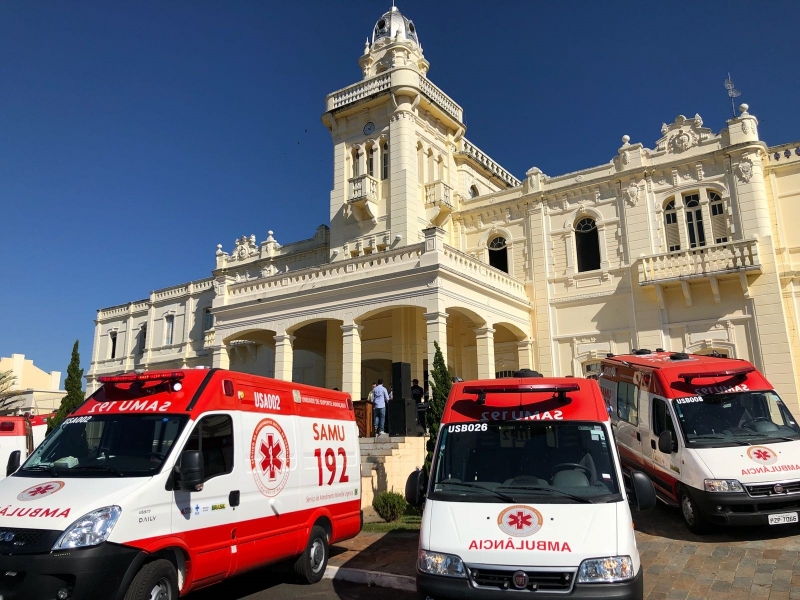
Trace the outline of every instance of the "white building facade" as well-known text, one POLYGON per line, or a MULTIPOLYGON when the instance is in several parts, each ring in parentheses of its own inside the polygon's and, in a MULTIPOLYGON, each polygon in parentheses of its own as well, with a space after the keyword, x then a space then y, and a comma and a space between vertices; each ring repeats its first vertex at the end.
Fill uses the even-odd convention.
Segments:
POLYGON ((211 277, 151 293, 148 298, 98 311, 87 389, 94 390, 97 376, 136 368, 221 367, 346 390, 360 399, 379 376, 390 380, 391 362, 410 362, 413 377, 423 381, 437 341, 452 372, 465 379, 497 377, 526 366, 554 376, 590 374, 607 353, 624 353, 636 348, 715 352, 751 361, 767 375, 790 406, 797 407, 800 301, 800 228, 791 226, 800 212, 800 142, 771 148, 758 139, 758 123, 745 104, 717 135, 697 115, 664 124, 652 150, 625 137, 607 164, 552 178, 533 166, 520 181, 466 139, 462 108, 427 78, 428 66, 413 23, 394 8, 379 19, 359 61, 363 80, 328 95, 323 122, 332 134, 334 154, 329 226, 320 226, 311 239, 280 245, 271 231, 260 243, 255 235, 240 238, 229 253, 219 245, 211 277))

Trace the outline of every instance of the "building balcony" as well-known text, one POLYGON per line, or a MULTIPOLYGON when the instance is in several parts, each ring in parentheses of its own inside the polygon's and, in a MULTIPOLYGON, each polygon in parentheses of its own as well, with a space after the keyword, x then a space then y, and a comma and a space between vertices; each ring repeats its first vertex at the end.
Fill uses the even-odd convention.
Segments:
POLYGON ((369 175, 364 174, 349 179, 348 205, 351 207, 356 218, 360 221, 364 221, 369 220, 375 222, 377 217, 377 208, 379 181, 369 175))
POLYGON ((638 270, 638 281, 641 286, 663 285, 672 282, 679 282, 696 279, 720 278, 729 275, 737 275, 748 272, 761 273, 761 267, 756 240, 743 240, 683 251, 646 256, 641 260, 638 270))
POLYGON ((215 331, 213 328, 205 331, 204 334, 204 338, 203 349, 208 350, 214 346, 215 342, 215 331))
POLYGON ((433 225, 441 227, 448 219, 451 213, 454 209, 454 197, 453 188, 440 180, 424 185, 424 192, 426 212, 427 217, 433 225))

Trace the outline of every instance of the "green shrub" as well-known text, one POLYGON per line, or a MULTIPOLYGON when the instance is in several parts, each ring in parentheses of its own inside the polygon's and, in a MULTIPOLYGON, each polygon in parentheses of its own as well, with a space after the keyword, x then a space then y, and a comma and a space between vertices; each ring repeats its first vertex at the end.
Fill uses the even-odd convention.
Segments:
POLYGON ((403 515, 407 507, 407 503, 403 495, 393 492, 382 492, 375 496, 372 505, 380 517, 387 522, 393 522, 403 515))

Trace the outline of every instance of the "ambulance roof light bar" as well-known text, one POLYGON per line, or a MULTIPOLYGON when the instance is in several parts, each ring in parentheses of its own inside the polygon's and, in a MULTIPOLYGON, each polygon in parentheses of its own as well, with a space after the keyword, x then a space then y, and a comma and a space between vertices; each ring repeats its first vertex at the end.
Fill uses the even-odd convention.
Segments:
POLYGON ((102 376, 98 377, 98 381, 103 384, 108 383, 116 384, 117 383, 128 383, 154 381, 176 381, 184 378, 184 373, 179 371, 171 372, 132 373, 119 375, 107 376, 102 376))
POLYGON ((737 369, 731 369, 722 371, 686 373, 682 373, 678 375, 679 378, 684 380, 686 384, 691 383, 692 379, 699 378, 735 377, 742 377, 751 372, 755 371, 755 367, 744 367, 737 369))
POLYGON ((563 384, 550 383, 546 384, 520 384, 508 386, 465 386, 463 390, 464 394, 478 394, 477 404, 486 404, 486 393, 513 393, 536 392, 550 392, 557 393, 560 399, 564 399, 567 392, 575 392, 580 390, 579 384, 563 384))

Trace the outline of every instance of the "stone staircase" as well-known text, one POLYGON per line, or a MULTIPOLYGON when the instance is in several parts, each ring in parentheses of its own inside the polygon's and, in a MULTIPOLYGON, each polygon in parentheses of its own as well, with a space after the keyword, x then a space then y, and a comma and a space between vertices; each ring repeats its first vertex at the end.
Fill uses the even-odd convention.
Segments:
POLYGON ((378 493, 385 491, 393 491, 401 494, 405 493, 405 484, 409 474, 417 468, 421 468, 425 458, 427 436, 421 437, 390 437, 385 435, 378 438, 360 438, 361 466, 362 508, 371 507, 374 496, 378 493))

